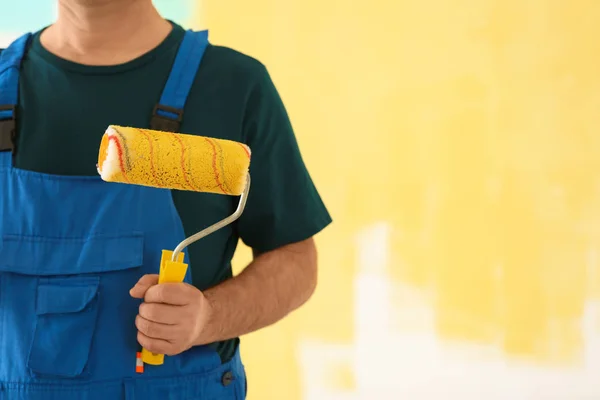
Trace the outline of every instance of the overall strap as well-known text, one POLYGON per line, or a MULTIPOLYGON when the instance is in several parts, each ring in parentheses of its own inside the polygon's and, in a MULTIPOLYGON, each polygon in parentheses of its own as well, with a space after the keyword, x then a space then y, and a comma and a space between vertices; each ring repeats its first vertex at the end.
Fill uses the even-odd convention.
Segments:
POLYGON ((206 49, 208 45, 208 30, 195 32, 189 29, 185 34, 184 38, 180 46, 169 77, 163 92, 159 103, 155 106, 150 125, 151 129, 172 132, 179 132, 183 115, 185 105, 206 49))
POLYGON ((16 111, 18 103, 19 81, 19 75, 22 61, 26 52, 32 34, 26 34, 15 41, 6 49, 0 53, 0 152, 14 152, 15 148, 16 122, 16 111))

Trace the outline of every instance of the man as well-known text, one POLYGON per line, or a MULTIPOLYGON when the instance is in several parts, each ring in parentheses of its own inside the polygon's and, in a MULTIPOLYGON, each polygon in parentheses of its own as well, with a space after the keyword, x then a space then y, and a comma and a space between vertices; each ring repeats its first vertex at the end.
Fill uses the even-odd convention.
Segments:
POLYGON ((285 108, 263 64, 228 48, 209 45, 202 33, 191 33, 162 18, 149 0, 59 0, 57 22, 40 32, 24 37, 0 54, 0 237, 0 398, 41 400, 108 399, 245 399, 246 383, 236 338, 275 323, 307 301, 315 289, 317 276, 316 248, 312 237, 332 222, 303 163, 285 108), (101 136, 109 124, 168 130, 245 142, 252 150, 252 186, 246 208, 239 221, 187 248, 191 283, 156 284, 161 249, 172 249, 181 240, 232 213, 238 200, 225 196, 165 190, 103 182, 97 177, 96 163, 101 136), (239 276, 232 278, 230 263, 239 238, 253 249, 254 259, 239 276), (143 374, 137 374, 135 355, 142 348, 166 356, 163 366, 147 365, 143 374))

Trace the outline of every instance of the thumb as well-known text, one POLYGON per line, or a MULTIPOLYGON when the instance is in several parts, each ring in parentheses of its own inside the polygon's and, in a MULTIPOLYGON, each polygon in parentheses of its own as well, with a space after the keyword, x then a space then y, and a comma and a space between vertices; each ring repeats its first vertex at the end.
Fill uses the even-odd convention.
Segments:
POLYGON ((143 276, 130 291, 130 295, 135 298, 143 299, 147 290, 152 286, 157 285, 159 276, 156 274, 149 274, 143 276))

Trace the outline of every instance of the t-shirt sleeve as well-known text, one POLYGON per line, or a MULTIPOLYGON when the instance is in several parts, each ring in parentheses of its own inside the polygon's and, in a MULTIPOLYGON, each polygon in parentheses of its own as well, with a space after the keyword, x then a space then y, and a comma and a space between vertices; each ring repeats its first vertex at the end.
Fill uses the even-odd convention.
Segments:
POLYGON ((289 117, 281 98, 266 68, 262 66, 259 76, 248 97, 243 129, 244 137, 252 152, 250 169, 251 186, 246 208, 238 223, 238 232, 243 242, 254 250, 260 253, 272 250, 282 246, 307 239, 318 233, 332 222, 331 218, 312 180, 303 160, 289 117))

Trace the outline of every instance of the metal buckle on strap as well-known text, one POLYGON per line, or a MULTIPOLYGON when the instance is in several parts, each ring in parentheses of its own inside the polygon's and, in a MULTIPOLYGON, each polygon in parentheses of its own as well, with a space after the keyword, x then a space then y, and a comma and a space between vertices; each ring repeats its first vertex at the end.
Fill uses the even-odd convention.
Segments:
POLYGON ((0 152, 10 151, 14 151, 14 144, 16 133, 16 106, 12 105, 0 105, 0 111, 11 111, 13 116, 6 119, 0 120, 0 152))
POLYGON ((156 130, 177 133, 179 132, 181 126, 181 122, 183 118, 183 110, 157 104, 154 108, 153 113, 150 124, 151 129, 156 130), (158 114, 159 111, 162 111, 166 113, 170 113, 177 115, 175 119, 158 114))

